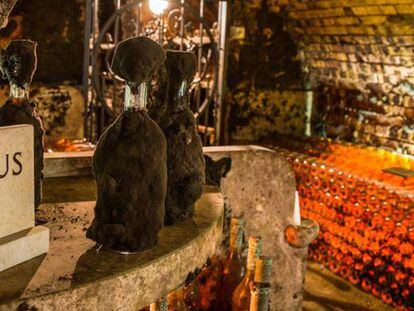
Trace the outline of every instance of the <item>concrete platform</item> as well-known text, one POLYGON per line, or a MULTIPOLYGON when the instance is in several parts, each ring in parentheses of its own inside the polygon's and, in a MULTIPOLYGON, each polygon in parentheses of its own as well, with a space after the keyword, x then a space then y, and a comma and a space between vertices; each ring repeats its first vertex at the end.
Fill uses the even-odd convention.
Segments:
MULTIPOLYGON (((25 310, 79 310, 119 310, 121 305, 123 310, 139 310, 179 287, 190 272, 203 265, 215 252, 221 241, 223 214, 223 198, 216 188, 206 188, 203 195, 196 205, 196 214, 193 219, 165 229, 160 232, 158 245, 152 249, 137 254, 125 256, 98 249, 93 241, 86 239, 85 232, 93 217, 94 201, 65 203, 48 203, 41 206, 37 221, 50 229, 51 240, 49 253, 13 268, 0 273, 0 311, 17 310, 19 306, 25 310)), ((64 180, 59 179, 60 189, 45 182, 45 193, 71 193, 64 180)), ((90 186, 78 191, 86 197, 94 197, 94 185, 90 178, 87 182, 90 186)), ((77 198, 72 193, 72 198, 77 198)))

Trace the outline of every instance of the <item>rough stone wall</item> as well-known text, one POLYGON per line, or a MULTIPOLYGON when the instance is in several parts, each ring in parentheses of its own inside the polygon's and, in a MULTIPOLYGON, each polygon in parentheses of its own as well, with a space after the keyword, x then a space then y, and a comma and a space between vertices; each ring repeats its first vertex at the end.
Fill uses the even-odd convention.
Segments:
POLYGON ((232 4, 231 13, 231 27, 245 27, 245 39, 231 40, 229 46, 228 82, 229 92, 228 97, 229 119, 226 124, 233 140, 250 140, 254 141, 271 138, 276 134, 286 134, 303 135, 305 126, 304 109, 304 96, 300 61, 297 57, 298 53, 297 47, 286 27, 288 20, 286 13, 280 7, 276 1, 266 0, 237 0, 232 4))
POLYGON ((293 0, 283 2, 289 17, 289 28, 300 48, 300 54, 304 70, 309 76, 309 80, 315 89, 320 85, 329 86, 329 89, 320 88, 316 98, 326 120, 326 125, 328 134, 356 141, 385 146, 413 153, 414 101, 414 0, 293 0))
POLYGON ((306 119, 305 92, 301 91, 277 90, 270 90, 264 89, 262 90, 252 90, 247 93, 242 91, 233 94, 232 109, 233 114, 238 116, 237 123, 233 125, 233 139, 239 141, 245 140, 250 141, 264 140, 282 135, 299 136, 304 135, 306 119))

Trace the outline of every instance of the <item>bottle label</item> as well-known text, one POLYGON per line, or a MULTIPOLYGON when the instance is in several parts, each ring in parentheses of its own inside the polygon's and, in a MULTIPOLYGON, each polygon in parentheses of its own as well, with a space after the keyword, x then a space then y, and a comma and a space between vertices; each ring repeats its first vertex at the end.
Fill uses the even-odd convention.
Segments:
POLYGON ((147 82, 143 82, 138 86, 138 90, 137 94, 133 94, 133 93, 130 86, 126 83, 125 88, 124 110, 145 110, 147 105, 148 90, 147 86, 147 82))

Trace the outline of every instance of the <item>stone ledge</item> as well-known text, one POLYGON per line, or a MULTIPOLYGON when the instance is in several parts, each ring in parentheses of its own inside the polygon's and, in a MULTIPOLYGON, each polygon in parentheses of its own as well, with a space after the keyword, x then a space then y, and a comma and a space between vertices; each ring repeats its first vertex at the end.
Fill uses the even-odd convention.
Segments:
POLYGON ((38 226, 18 232, 9 236, 4 237, 0 239, 0 272, 44 254, 48 251, 49 243, 49 229, 42 226, 38 226))
MULTIPOLYGON (((62 152, 46 153, 44 154, 45 164, 44 173, 46 178, 57 177, 84 176, 92 174, 92 161, 93 151, 85 151, 81 152, 62 152)), ((227 146, 223 147, 204 147, 203 150, 205 154, 217 152, 225 150, 229 152, 241 152, 264 151, 272 152, 270 150, 259 146, 227 146)))
POLYGON ((152 249, 133 255, 124 256, 97 249, 92 241, 85 238, 85 229, 92 219, 94 202, 54 204, 45 204, 41 206, 39 217, 48 222, 44 225, 50 229, 51 237, 50 250, 47 256, 40 257, 6 271, 0 273, 0 311, 15 310, 23 303, 42 311, 53 310, 115 310, 121 306, 125 310, 139 310, 183 284, 189 272, 203 265, 209 257, 214 254, 221 241, 223 216, 223 198, 216 188, 206 187, 203 195, 196 205, 196 214, 193 219, 174 226, 164 228, 160 233, 158 245, 152 249))
MULTIPOLYGON (((274 151, 257 146, 220 146, 222 147, 204 147, 204 152, 216 160, 227 155, 232 158, 232 169, 222 181, 222 191, 229 200, 232 210, 235 215, 243 214, 247 221, 246 228, 248 235, 261 235, 264 240, 264 253, 272 258, 274 262, 272 281, 271 301, 277 302, 271 310, 295 311, 301 309, 303 298, 303 280, 306 269, 306 262, 307 248, 293 248, 285 240, 285 229, 292 224, 293 209, 294 205, 295 179, 291 166, 282 155, 274 151)), ((54 167, 54 172, 64 173, 60 168, 54 165, 53 161, 46 159, 46 168, 54 167)), ((78 154, 84 165, 88 165, 88 159, 85 153, 78 154)), ((54 158, 59 158, 63 161, 65 154, 54 154, 54 158)), ((47 169, 46 175, 52 178, 47 169)), ((71 157, 75 156, 72 152, 71 157)))

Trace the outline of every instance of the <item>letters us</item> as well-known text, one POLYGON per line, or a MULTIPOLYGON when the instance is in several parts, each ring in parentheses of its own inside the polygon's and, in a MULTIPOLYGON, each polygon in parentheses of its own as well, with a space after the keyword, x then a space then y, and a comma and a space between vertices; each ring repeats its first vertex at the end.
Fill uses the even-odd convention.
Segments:
POLYGON ((21 174, 23 170, 23 166, 21 160, 22 156, 22 152, 17 152, 13 154, 4 154, 0 159, 0 179, 2 179, 6 177, 11 174, 11 175, 16 176, 21 174))

